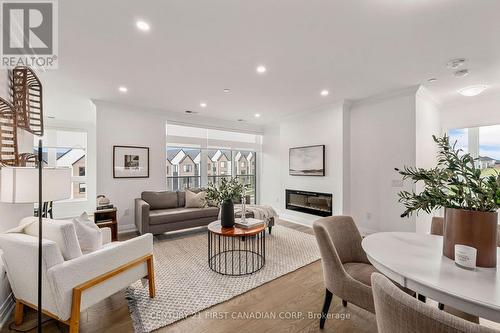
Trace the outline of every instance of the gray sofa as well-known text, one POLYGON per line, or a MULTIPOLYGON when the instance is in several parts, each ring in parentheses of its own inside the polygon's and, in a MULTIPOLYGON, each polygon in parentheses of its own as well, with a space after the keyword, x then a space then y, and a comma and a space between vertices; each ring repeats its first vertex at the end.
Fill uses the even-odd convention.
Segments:
MULTIPOLYGON (((141 198, 135 199, 135 223, 140 234, 149 233, 156 234, 183 229, 207 225, 212 222, 218 220, 219 207, 191 208, 185 208, 185 191, 171 192, 173 191, 156 192, 146 191, 141 193, 141 198)), ((199 189, 189 189, 194 192, 199 192, 199 189)))

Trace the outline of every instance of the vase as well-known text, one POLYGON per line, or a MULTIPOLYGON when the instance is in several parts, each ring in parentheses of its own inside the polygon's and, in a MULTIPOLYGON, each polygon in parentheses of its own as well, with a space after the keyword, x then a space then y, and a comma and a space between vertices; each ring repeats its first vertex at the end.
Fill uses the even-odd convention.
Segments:
POLYGON ((445 213, 443 233, 443 255, 453 260, 455 259, 455 244, 471 246, 477 249, 476 265, 479 267, 496 268, 497 256, 497 241, 498 213, 494 212, 484 212, 450 208, 446 208, 445 213))
POLYGON ((232 200, 228 199, 229 200, 224 200, 221 204, 221 226, 224 228, 230 228, 234 227, 235 222, 234 217, 234 205, 232 200))

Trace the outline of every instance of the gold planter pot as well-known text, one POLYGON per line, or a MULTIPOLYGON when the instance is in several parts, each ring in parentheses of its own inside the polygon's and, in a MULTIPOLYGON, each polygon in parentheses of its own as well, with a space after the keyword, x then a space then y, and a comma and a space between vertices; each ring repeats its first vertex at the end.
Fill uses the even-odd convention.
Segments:
POLYGON ((496 267, 497 259, 497 241, 498 213, 494 212, 481 212, 461 209, 449 208, 445 208, 445 214, 443 236, 443 255, 453 260, 455 259, 455 244, 465 245, 473 247, 477 249, 476 265, 479 267, 486 267, 491 268, 496 267))

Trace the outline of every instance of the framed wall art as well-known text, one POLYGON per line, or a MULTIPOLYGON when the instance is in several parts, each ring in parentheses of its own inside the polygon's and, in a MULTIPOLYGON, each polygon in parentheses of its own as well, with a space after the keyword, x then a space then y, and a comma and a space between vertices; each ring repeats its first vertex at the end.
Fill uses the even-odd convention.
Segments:
POLYGON ((149 178, 149 147, 127 146, 113 146, 113 178, 149 178))
POLYGON ((306 176, 325 176, 325 145, 314 145, 316 146, 297 147, 289 149, 289 175, 306 176))

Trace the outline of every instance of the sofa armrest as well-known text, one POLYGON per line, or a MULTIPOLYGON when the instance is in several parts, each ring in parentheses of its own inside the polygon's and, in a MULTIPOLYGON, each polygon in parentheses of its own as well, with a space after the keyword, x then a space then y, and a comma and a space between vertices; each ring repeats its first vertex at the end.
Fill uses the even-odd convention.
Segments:
POLYGON ((103 227, 105 228, 100 228, 102 236, 102 245, 105 245, 111 243, 112 239, 112 235, 111 228, 107 227, 103 227))
MULTIPOLYGON (((59 312, 62 320, 66 320, 70 317, 73 291, 74 288, 80 285, 100 276, 146 256, 152 255, 153 249, 153 236, 150 234, 146 234, 123 242, 115 242, 111 245, 72 260, 66 261, 58 265, 51 267, 47 272, 48 279, 54 291, 57 300, 59 312)), ((144 264, 135 266, 122 272, 110 279, 105 280, 89 289, 84 292, 82 297, 81 306, 82 311, 90 306, 115 293, 147 275, 147 270, 146 261, 144 264)))
POLYGON ((150 205, 146 202, 140 198, 136 198, 135 201, 135 224, 140 234, 144 234, 149 232, 149 221, 150 205))
MULTIPOLYGON (((0 247, 3 251, 2 256, 8 276, 11 287, 16 298, 32 304, 37 304, 38 277, 37 273, 38 261, 38 237, 19 233, 11 233, 9 234, 0 234, 0 247)), ((63 257, 57 245, 53 240, 42 239, 42 277, 44 297, 44 309, 57 314, 56 302, 51 289, 47 281, 47 269, 58 266, 64 262, 63 257)))

